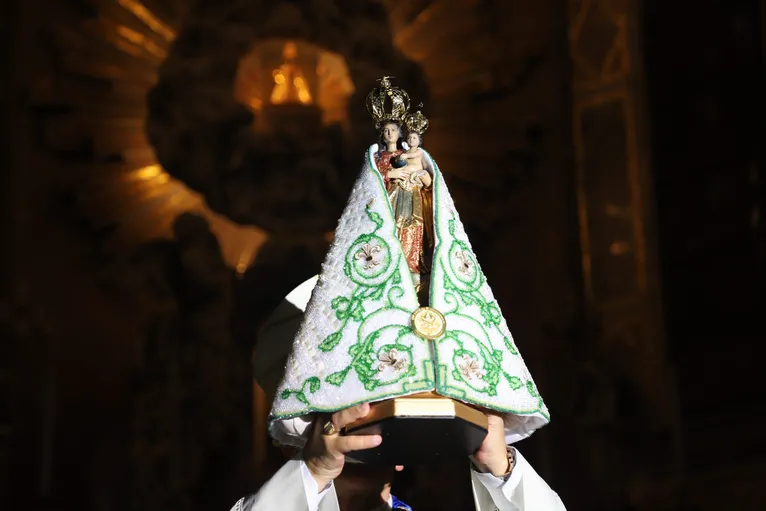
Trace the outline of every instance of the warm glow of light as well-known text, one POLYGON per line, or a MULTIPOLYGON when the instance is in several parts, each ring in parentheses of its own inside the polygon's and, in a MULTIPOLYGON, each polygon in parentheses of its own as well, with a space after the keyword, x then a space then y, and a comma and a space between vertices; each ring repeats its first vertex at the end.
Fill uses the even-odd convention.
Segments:
POLYGON ((250 266, 252 263, 254 258, 254 254, 252 250, 243 250, 235 267, 235 269, 238 275, 242 276, 250 266))
POLYGON ((109 237, 115 248, 133 247, 160 238, 171 238, 174 233, 173 226, 176 219, 183 213, 197 214, 206 219, 220 246, 221 254, 227 267, 233 269, 241 277, 253 264, 260 249, 268 239, 268 234, 255 226, 238 224, 211 210, 201 195, 170 176, 156 160, 149 160, 150 164, 132 165, 119 172, 120 167, 89 180, 82 196, 83 204, 94 208, 87 213, 100 222, 118 224, 119 228, 109 237))
POLYGON ((610 255, 622 255, 629 252, 631 250, 631 246, 628 242, 620 241, 612 242, 609 248, 610 255))
POLYGON ((135 46, 123 40, 115 38, 111 41, 116 48, 125 53, 131 55, 135 57, 141 57, 141 50, 135 46))
POLYGON ((153 13, 137 0, 118 0, 119 5, 126 9, 143 22, 151 29, 169 42, 173 41, 176 35, 175 31, 157 18, 153 13))
POLYGON ((289 41, 284 45, 283 52, 283 58, 286 60, 292 60, 296 58, 298 53, 297 49, 297 45, 293 41, 289 41))
POLYGON ((152 55, 160 59, 164 59, 166 56, 166 52, 142 34, 125 26, 117 25, 116 30, 118 34, 132 43, 139 46, 152 55))
POLYGON ((432 11, 428 9, 426 9, 417 16, 416 21, 416 22, 420 23, 424 23, 428 21, 432 16, 432 11))
POLYGON ((305 79, 303 70, 294 61, 298 53, 297 46, 293 41, 289 41, 284 44, 282 53, 284 61, 280 67, 272 71, 275 84, 270 95, 271 103, 276 104, 292 103, 299 102, 303 104, 310 104, 313 100, 307 80, 305 79))
POLYGON ((117 32, 123 37, 133 43, 139 45, 143 42, 144 38, 143 34, 140 33, 122 25, 118 25, 116 28, 117 32))
POLYGON ((156 186, 164 185, 165 184, 169 182, 171 178, 168 174, 163 172, 163 173, 158 176, 152 180, 152 184, 156 186))
POLYGON ((261 247, 268 240, 268 234, 255 227, 235 224, 226 218, 211 211, 202 203, 202 213, 210 224, 211 230, 216 236, 220 244, 222 253, 228 266, 234 269, 239 277, 243 276, 246 271, 251 267, 261 247))
POLYGON ((154 179, 163 174, 163 170, 160 165, 154 164, 139 169, 134 172, 134 175, 140 179, 145 180, 149 180, 154 179))
POLYGON ((270 98, 271 104, 282 104, 286 102, 287 98, 287 88, 279 84, 273 88, 270 98))
MULTIPOLYGON (((323 123, 328 124, 337 122, 345 125, 347 121, 347 99, 355 91, 345 59, 341 56, 304 41, 290 41, 281 38, 257 42, 250 53, 241 59, 234 90, 236 99, 256 114, 261 112, 266 104, 285 104, 316 105, 321 109, 323 123)), ((262 127, 256 119, 255 128, 262 127)))
POLYGON ((170 176, 157 164, 136 169, 124 175, 120 180, 126 184, 131 184, 134 186, 139 186, 148 193, 149 190, 158 190, 170 181, 170 176))

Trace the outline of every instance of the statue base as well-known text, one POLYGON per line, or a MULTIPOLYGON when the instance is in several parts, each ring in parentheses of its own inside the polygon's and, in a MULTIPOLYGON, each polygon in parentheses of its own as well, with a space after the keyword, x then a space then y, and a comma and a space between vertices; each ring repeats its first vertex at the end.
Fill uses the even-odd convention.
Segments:
POLYGON ((387 400, 373 404, 367 416, 350 424, 344 429, 343 434, 354 435, 380 434, 383 438, 382 444, 376 448, 348 453, 347 457, 363 463, 374 465, 422 465, 437 464, 449 459, 468 456, 476 452, 487 435, 488 422, 485 414, 478 409, 456 400, 429 392, 387 400))

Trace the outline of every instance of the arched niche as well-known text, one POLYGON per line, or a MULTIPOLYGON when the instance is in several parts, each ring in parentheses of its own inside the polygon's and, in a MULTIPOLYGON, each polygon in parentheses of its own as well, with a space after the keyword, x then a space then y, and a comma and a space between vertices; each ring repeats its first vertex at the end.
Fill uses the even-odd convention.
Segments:
MULTIPOLYGON (((363 158, 365 147, 375 139, 374 128, 363 106, 365 96, 381 75, 394 75, 417 101, 427 101, 427 86, 418 66, 401 55, 394 47, 385 9, 376 2, 329 2, 306 4, 280 3, 270 8, 241 1, 216 4, 200 3, 192 8, 159 71, 157 83, 149 95, 147 130, 160 164, 172 175, 203 196, 211 209, 239 223, 255 225, 274 233, 302 231, 321 236, 332 230, 363 158), (253 124, 260 125, 264 116, 263 77, 256 84, 238 85, 238 75, 256 50, 269 48, 269 41, 286 40, 299 41, 318 56, 344 63, 354 92, 325 109, 316 108, 320 121, 312 125, 309 105, 297 105, 293 110, 299 130, 252 130, 253 124), (259 93, 246 99, 236 93, 248 88, 259 93), (321 121, 340 117, 345 129, 321 121), (341 101, 359 107, 342 109, 341 101)), ((270 58, 267 52, 258 55, 259 60, 270 58)))
MULTIPOLYGON (((250 50, 240 61, 235 81, 234 97, 242 104, 249 108, 258 119, 262 111, 271 105, 296 104, 317 106, 321 111, 323 125, 339 124, 348 129, 348 99, 355 90, 345 57, 306 41, 280 38, 271 38, 254 42, 250 50)), ((269 125, 265 123, 255 128, 267 130, 269 125)))

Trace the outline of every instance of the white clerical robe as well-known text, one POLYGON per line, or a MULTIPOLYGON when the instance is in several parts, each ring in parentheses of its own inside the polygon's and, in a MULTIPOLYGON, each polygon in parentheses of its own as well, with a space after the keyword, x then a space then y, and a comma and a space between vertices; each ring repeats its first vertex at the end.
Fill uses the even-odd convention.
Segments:
MULTIPOLYGON (((536 472, 517 449, 516 462, 511 474, 507 479, 494 477, 490 474, 484 474, 471 470, 472 487, 477 511, 565 511, 565 507, 558 496, 536 472)), ((287 462, 254 496, 241 499, 235 504, 231 511, 340 511, 335 487, 331 484, 321 492, 317 492, 316 483, 301 459, 297 458, 287 462)))

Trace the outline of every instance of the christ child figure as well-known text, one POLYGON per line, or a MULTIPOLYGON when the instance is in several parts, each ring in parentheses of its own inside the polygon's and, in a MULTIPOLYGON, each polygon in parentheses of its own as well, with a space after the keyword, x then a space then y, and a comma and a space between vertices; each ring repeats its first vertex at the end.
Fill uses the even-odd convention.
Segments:
POLYGON ((432 180, 430 174, 426 169, 426 162, 423 151, 420 147, 422 141, 420 132, 410 131, 407 136, 406 141, 409 147, 400 157, 406 161, 406 165, 402 170, 402 181, 408 181, 409 186, 415 186, 425 188, 430 187, 432 180))

